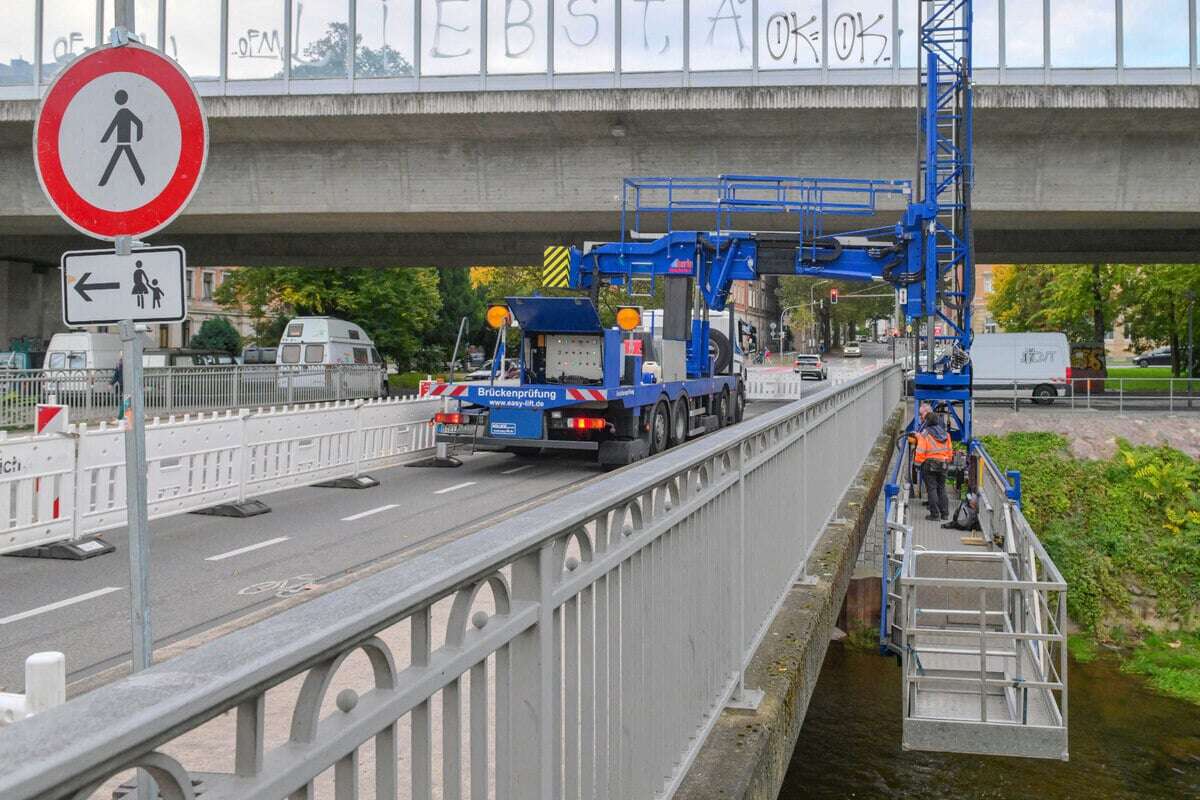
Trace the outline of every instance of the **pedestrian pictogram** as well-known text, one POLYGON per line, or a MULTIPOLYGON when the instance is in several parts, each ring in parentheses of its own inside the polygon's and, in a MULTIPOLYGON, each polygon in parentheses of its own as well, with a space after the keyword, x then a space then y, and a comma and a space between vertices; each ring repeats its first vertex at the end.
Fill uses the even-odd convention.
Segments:
MULTIPOLYGON (((175 62, 156 51, 132 41, 124 45, 98 48, 74 60, 55 77, 42 102, 34 128, 34 161, 39 180, 52 206, 69 224, 84 233, 105 240, 145 236, 163 228, 186 206, 198 185, 206 161, 208 137, 205 117, 192 82, 175 62)), ((148 287, 149 305, 153 305, 154 293, 148 287)))
POLYGON ((112 324, 124 319, 139 322, 170 322, 183 320, 186 316, 186 302, 184 288, 186 269, 184 250, 179 247, 147 247, 133 249, 129 256, 119 255, 110 250, 67 252, 62 257, 63 320, 69 326, 112 324))
POLYGON ((143 138, 143 123, 130 109, 124 107, 128 100, 128 93, 122 89, 114 93, 114 101, 119 108, 100 142, 107 143, 115 132, 116 135, 116 147, 99 182, 100 187, 106 186, 122 154, 126 157, 140 186, 145 184, 145 177, 138 162, 132 146, 134 141, 133 132, 136 127, 136 141, 141 142, 143 138))

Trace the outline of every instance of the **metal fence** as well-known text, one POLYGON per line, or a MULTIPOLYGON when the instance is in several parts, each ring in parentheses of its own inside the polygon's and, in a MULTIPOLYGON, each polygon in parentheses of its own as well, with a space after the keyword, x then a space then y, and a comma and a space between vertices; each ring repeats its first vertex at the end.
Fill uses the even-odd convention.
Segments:
MULTIPOLYGON (((144 374, 146 416, 175 414, 243 407, 263 407, 377 397, 384 393, 384 374, 378 365, 274 365, 145 368, 144 374)), ((51 399, 70 406, 70 419, 79 423, 114 419, 118 412, 118 393, 113 383, 114 369, 55 370, 0 371, 0 428, 32 427, 34 405, 51 399)))
POLYGON ((115 774, 139 765, 151 773, 167 798, 356 797, 396 798, 647 798, 672 795, 725 703, 742 692, 742 673, 776 611, 901 396, 901 371, 885 368, 585 485, 570 493, 224 637, 0 732, 0 795, 9 800, 89 796, 115 774), (356 657, 368 684, 339 689, 339 672, 356 657))

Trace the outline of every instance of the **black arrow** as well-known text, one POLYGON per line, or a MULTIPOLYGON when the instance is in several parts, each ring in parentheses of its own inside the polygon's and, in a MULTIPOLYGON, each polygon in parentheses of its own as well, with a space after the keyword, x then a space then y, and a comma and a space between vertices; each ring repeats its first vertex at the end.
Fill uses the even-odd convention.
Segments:
POLYGON ((91 291, 120 289, 120 283, 116 282, 97 283, 87 284, 87 279, 91 276, 91 272, 85 272, 75 284, 74 289, 84 301, 91 302, 91 298, 86 292, 91 291))

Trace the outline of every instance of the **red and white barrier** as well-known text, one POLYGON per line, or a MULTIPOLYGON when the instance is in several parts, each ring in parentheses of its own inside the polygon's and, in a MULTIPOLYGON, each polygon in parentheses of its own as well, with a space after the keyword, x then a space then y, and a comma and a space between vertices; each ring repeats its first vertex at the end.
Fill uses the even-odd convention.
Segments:
MULTIPOLYGON (((154 519, 247 500, 268 493, 344 477, 355 477, 365 470, 393 466, 424 454, 433 447, 433 432, 428 423, 442 400, 396 399, 346 401, 296 407, 230 411, 149 420, 146 427, 147 470, 149 518, 154 519)), ((61 432, 9 438, 0 432, 0 554, 56 542, 71 541, 126 524, 124 427, 106 424, 68 426, 61 432)))

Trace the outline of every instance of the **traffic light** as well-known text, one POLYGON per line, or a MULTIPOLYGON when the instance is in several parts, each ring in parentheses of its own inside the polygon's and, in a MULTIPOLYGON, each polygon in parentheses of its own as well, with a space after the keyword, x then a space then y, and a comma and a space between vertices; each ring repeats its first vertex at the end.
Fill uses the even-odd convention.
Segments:
POLYGON ((838 300, 838 289, 835 287, 830 289, 830 304, 832 305, 837 304, 838 300))

